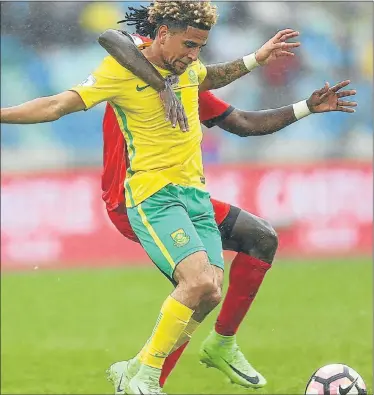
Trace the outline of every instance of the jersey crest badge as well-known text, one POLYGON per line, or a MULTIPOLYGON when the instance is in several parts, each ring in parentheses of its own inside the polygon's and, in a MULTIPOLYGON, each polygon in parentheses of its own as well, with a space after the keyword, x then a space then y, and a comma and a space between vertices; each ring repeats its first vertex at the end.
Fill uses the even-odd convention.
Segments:
POLYGON ((186 245, 190 240, 190 236, 187 235, 183 229, 179 229, 177 230, 171 234, 171 236, 174 242, 174 246, 178 247, 182 247, 186 245))
POLYGON ((188 75, 190 83, 195 84, 198 82, 198 78, 194 70, 192 68, 190 71, 189 69, 188 75))

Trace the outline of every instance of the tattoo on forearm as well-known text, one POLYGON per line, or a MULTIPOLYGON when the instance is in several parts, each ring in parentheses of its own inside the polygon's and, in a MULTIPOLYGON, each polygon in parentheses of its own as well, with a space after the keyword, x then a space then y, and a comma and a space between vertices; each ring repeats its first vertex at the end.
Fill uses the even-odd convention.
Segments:
POLYGON ((212 86, 210 89, 216 89, 224 86, 229 84, 239 78, 245 75, 249 72, 244 63, 242 58, 232 62, 216 64, 207 66, 207 78, 210 82, 212 86))

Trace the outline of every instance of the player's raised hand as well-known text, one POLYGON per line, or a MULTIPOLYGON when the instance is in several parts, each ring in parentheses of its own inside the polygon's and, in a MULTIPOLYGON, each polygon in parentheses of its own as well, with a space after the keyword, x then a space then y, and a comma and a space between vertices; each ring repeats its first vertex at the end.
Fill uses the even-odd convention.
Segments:
POLYGON ((333 111, 339 111, 344 112, 353 113, 356 111, 351 107, 357 107, 357 102, 342 100, 342 99, 349 96, 353 96, 356 94, 356 90, 352 89, 348 90, 340 90, 350 84, 350 80, 346 80, 340 82, 334 86, 330 87, 328 82, 326 82, 324 87, 320 89, 313 92, 313 93, 307 101, 307 104, 311 112, 315 113, 319 113, 333 111))
POLYGON ((289 56, 294 56, 292 50, 300 46, 300 42, 286 42, 289 40, 298 36, 299 36, 299 32, 292 29, 286 29, 280 31, 272 38, 264 44, 261 48, 257 50, 255 55, 257 62, 261 65, 265 65, 274 60, 280 57, 289 56))
POLYGON ((175 127, 178 121, 180 128, 183 132, 187 132, 189 129, 188 120, 186 115, 182 104, 179 100, 172 88, 171 82, 166 79, 165 82, 165 89, 159 93, 160 98, 163 104, 165 111, 165 117, 166 121, 170 121, 173 127, 175 127))

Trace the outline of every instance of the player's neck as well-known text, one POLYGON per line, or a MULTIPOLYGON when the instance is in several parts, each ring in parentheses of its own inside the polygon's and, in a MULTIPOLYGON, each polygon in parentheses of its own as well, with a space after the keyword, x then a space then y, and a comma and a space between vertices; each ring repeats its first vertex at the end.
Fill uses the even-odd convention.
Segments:
POLYGON ((161 68, 166 69, 165 64, 162 58, 160 49, 159 48, 156 42, 153 42, 152 45, 146 48, 142 51, 143 54, 147 59, 149 61, 155 65, 161 68))

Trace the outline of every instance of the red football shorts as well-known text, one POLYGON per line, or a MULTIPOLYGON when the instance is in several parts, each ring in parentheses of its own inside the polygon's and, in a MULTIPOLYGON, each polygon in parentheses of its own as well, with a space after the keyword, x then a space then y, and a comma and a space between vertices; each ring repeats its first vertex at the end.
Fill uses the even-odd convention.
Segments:
MULTIPOLYGON (((131 240, 140 243, 137 237, 133 231, 129 222, 125 205, 122 202, 121 205, 112 211, 108 211, 108 215, 113 224, 122 235, 131 240)), ((215 215, 216 222, 218 226, 221 224, 228 214, 230 209, 230 204, 226 203, 213 199, 211 199, 215 215)))

